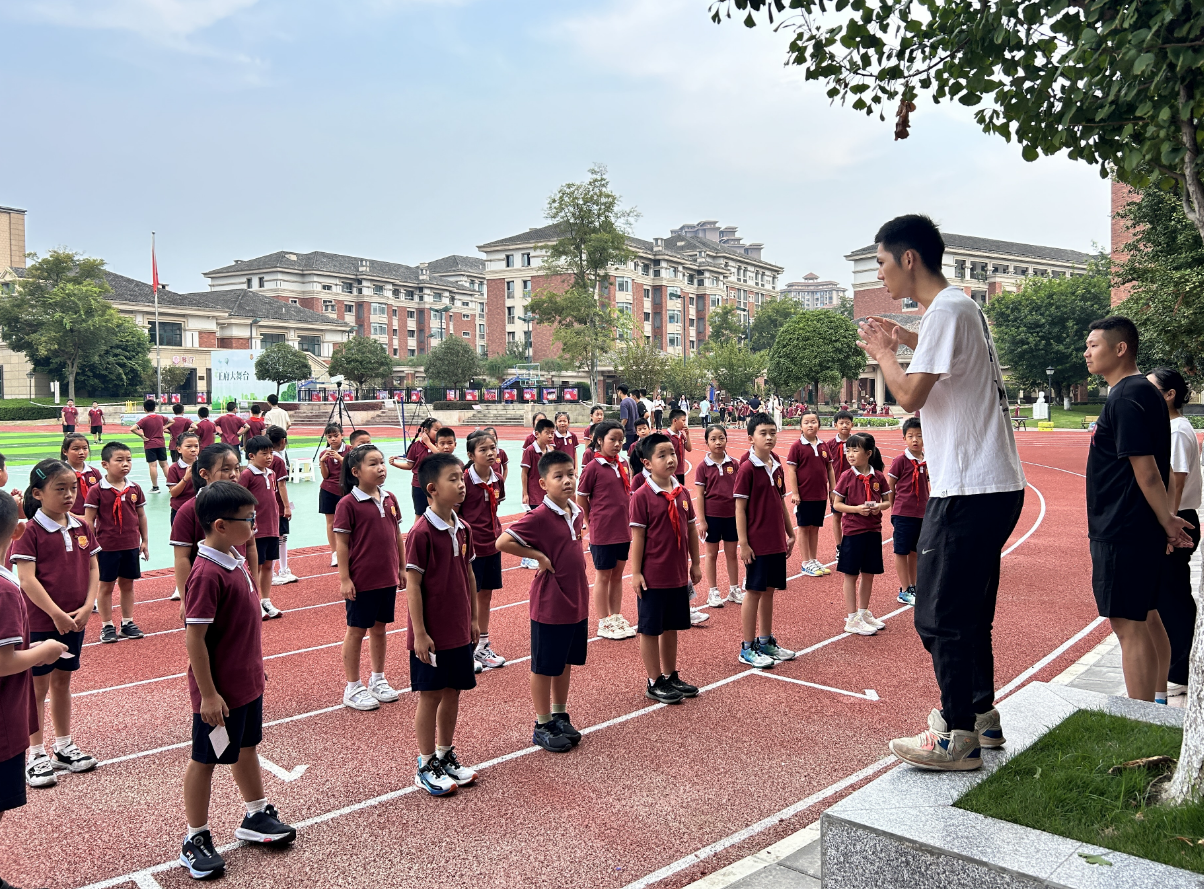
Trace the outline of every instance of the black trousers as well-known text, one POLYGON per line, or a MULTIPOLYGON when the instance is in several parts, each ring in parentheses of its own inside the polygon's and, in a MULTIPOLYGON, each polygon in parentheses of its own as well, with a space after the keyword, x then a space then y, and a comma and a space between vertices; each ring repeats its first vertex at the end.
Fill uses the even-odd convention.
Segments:
POLYGON ((1191 548, 1177 548, 1164 557, 1168 560, 1162 575, 1157 602, 1157 609, 1171 642, 1171 660, 1168 675, 1169 681, 1186 685, 1188 681, 1190 655, 1197 615, 1197 609, 1191 588, 1189 561, 1200 541, 1199 517, 1195 510, 1182 510, 1177 514, 1195 527, 1188 531, 1194 542, 1191 548))
POLYGON ((930 653, 941 694, 941 710, 949 729, 973 730, 976 715, 992 709, 995 695, 992 629, 998 592, 1001 550, 1017 524, 1023 504, 1024 490, 986 494, 931 498, 928 502, 918 546, 915 626, 926 649, 930 653))

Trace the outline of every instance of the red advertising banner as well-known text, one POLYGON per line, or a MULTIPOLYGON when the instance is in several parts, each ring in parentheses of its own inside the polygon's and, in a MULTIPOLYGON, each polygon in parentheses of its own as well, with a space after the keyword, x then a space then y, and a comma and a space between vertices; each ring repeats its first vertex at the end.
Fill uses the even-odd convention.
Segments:
POLYGON ((579 393, 577 388, 573 387, 566 387, 563 391, 563 400, 566 402, 579 402, 579 393))
POLYGON ((494 402, 498 401, 498 390, 494 389, 487 389, 483 391, 483 400, 489 402, 494 402))
POLYGON ((410 390, 408 400, 412 403, 418 403, 421 398, 421 394, 420 390, 410 390))
POLYGON ((459 390, 455 389, 445 389, 445 396, 446 400, 451 401, 455 401, 459 400, 459 390))
POLYGON ((517 394, 516 390, 512 389, 503 389, 504 402, 515 402, 517 399, 517 394))
POLYGON ((554 388, 543 388, 542 392, 543 394, 543 402, 553 402, 557 401, 558 389, 554 388))
POLYGON ((537 397, 537 390, 534 388, 523 388, 523 401, 535 401, 537 397))
POLYGON ((197 393, 196 398, 196 404, 207 404, 207 393, 197 393))
POLYGON ((470 402, 478 402, 480 399, 480 392, 477 390, 470 390, 465 390, 465 395, 464 400, 470 402))

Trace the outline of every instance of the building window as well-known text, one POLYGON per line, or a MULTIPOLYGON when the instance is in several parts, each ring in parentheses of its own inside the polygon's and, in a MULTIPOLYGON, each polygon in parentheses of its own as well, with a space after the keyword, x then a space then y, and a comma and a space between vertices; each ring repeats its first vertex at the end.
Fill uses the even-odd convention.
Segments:
POLYGON ((355 313, 357 318, 362 318, 364 313, 364 303, 357 303, 355 306, 355 313))
POLYGON ((148 335, 152 345, 158 345, 178 347, 182 346, 182 324, 174 322, 160 322, 159 326, 162 336, 162 342, 157 341, 155 323, 151 321, 148 325, 148 335))
POLYGON ((407 335, 409 339, 414 339, 416 336, 416 331, 413 329, 407 329, 407 335))
POLYGON ((344 303, 344 313, 349 315, 354 314, 355 308, 355 304, 344 303))
POLYGON ((371 314, 374 316, 387 316, 388 312, 388 308, 385 304, 373 303, 371 305, 371 314))
POLYGON ((681 313, 678 311, 669 311, 667 314, 667 322, 670 324, 681 324, 681 313))
POLYGON ((717 308, 720 304, 721 297, 715 293, 710 296, 710 304, 712 308, 717 308))
POLYGON ((650 312, 645 311, 644 314, 644 322, 646 323, 650 322, 651 318, 651 316, 650 312))
POLYGON ((246 289, 251 290, 253 287, 253 278, 249 277, 245 278, 246 285, 246 289))
POLYGON ((399 357, 399 349, 395 346, 392 351, 394 357, 399 357))
POLYGON ((300 350, 316 356, 321 356, 321 336, 317 335, 300 335, 298 338, 298 347, 300 350))
POLYGON ((266 348, 272 345, 286 342, 286 335, 282 333, 262 333, 260 337, 262 343, 262 347, 266 348))
POLYGON ((398 318, 398 310, 397 308, 393 308, 392 312, 392 316, 394 319, 398 318))
POLYGON ((505 254, 505 267, 510 268, 514 267, 514 254, 505 254))
POLYGON ((485 324, 481 323, 478 326, 478 332, 479 336, 484 337, 486 333, 486 329, 485 324))
POLYGON ((413 310, 407 310, 407 319, 411 319, 415 318, 415 311, 413 310))
POLYGON ((672 334, 668 334, 667 341, 669 347, 681 347, 681 339, 680 335, 671 333, 672 334))
POLYGON ((408 301, 414 301, 414 291, 410 290, 406 290, 404 298, 408 301))
POLYGON ((465 338, 470 338, 471 334, 469 330, 464 330, 461 335, 465 338))
POLYGON ((337 306, 335 300, 323 300, 322 306, 323 308, 323 312, 330 313, 337 313, 337 306))
POLYGON ((631 278, 625 277, 618 277, 616 280, 616 292, 630 293, 632 289, 632 282, 631 278))
POLYGON ((516 333, 513 331, 507 331, 507 342, 516 342, 516 333))
POLYGON ((373 295, 384 295, 384 289, 382 285, 373 285, 373 295))
POLYGON ((515 282, 513 280, 509 280, 505 282, 505 291, 507 299, 513 298, 514 294, 514 286, 515 282))
POLYGON ((461 318, 462 316, 462 320, 467 321, 471 320, 472 316, 469 314, 462 313, 461 318))
POLYGON ((526 300, 530 298, 531 290, 531 280, 522 280, 522 286, 523 296, 526 300))
POLYGON ((291 305, 300 305, 299 300, 299 299, 294 298, 290 298, 290 300, 289 301, 291 305))
POLYGON ((353 292, 353 285, 349 282, 342 282, 341 287, 341 292, 349 294, 353 292))
POLYGON ((643 263, 640 268, 641 273, 646 276, 650 274, 650 267, 648 263, 643 263))
POLYGON ((321 289, 328 292, 333 290, 332 284, 322 284, 321 289))
POLYGON ((414 357, 415 355, 415 349, 410 347, 407 351, 408 358, 409 357, 414 357))
POLYGON ((379 336, 383 337, 387 336, 387 325, 383 324, 371 324, 371 332, 372 336, 379 336))
POLYGON ((531 260, 531 252, 521 254, 522 266, 526 267, 530 267, 532 263, 531 260))
POLYGON ((512 306, 507 306, 506 311, 507 323, 511 324, 515 322, 515 308, 512 306))

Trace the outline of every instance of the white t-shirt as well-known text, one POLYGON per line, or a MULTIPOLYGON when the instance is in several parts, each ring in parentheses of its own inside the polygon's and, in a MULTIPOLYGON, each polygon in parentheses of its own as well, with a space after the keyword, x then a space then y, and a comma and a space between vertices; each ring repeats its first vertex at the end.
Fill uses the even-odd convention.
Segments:
POLYGON ((1181 416, 1170 421, 1171 433, 1171 453, 1170 464, 1172 473, 1187 473, 1180 501, 1180 510, 1197 510, 1201 507, 1202 482, 1199 444, 1194 429, 1185 417, 1181 416))
POLYGON ((950 286, 940 292, 922 317, 918 343, 907 373, 921 372, 940 375, 921 410, 932 497, 960 496, 1022 490, 1025 482, 1010 421, 1002 374, 985 317, 977 304, 958 287, 950 286))
POLYGON ((699 406, 699 411, 701 416, 709 415, 710 411, 710 405, 708 400, 705 398, 700 401, 699 406))
POLYGON ((287 430, 291 424, 291 419, 287 411, 277 406, 267 411, 264 417, 265 427, 270 426, 277 426, 285 430, 287 430))

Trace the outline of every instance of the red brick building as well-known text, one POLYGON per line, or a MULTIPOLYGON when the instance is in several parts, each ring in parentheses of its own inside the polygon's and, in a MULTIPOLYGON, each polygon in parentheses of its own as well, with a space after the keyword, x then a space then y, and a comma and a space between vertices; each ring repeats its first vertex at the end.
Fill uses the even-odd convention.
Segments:
MULTIPOLYGON (((1131 201, 1139 199, 1140 194, 1128 186, 1114 179, 1111 183, 1111 258, 1114 265, 1124 262, 1126 255, 1126 246, 1133 237, 1132 233, 1126 227, 1127 223, 1115 215, 1131 201)), ((1131 285, 1113 286, 1111 294, 1111 304, 1115 305, 1127 298, 1131 289, 1131 285)))

